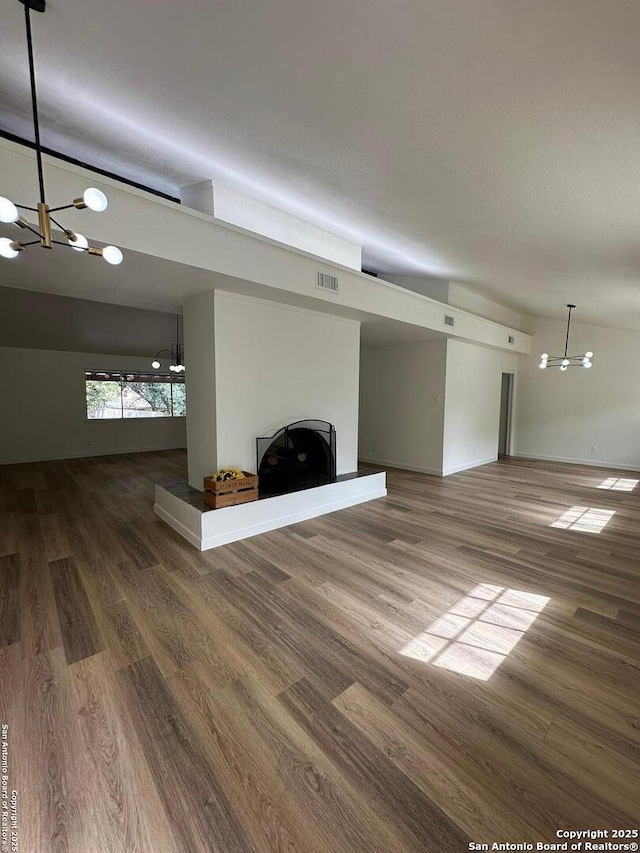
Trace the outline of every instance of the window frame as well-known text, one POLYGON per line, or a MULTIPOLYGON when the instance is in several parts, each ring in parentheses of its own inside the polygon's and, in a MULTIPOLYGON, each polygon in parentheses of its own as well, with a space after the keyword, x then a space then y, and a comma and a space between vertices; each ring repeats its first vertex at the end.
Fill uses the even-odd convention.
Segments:
POLYGON ((85 404, 85 421, 91 423, 123 423, 121 422, 172 420, 186 417, 186 414, 174 414, 174 400, 173 389, 174 385, 185 385, 185 379, 184 374, 142 371, 138 370, 121 370, 84 368, 85 404), (171 388, 171 413, 153 416, 143 415, 136 417, 125 417, 123 391, 127 384, 134 382, 145 384, 169 384, 171 388), (87 383, 90 381, 118 382, 120 386, 120 417, 106 418, 90 418, 87 402, 87 383))

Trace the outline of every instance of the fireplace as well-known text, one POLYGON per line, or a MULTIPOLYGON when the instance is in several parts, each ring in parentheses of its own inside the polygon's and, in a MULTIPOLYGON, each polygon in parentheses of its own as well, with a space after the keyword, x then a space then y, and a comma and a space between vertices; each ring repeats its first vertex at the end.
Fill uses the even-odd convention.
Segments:
POLYGON ((278 430, 274 435, 257 438, 257 462, 260 497, 284 494, 331 483, 336 478, 336 432, 334 426, 326 421, 316 420, 301 420, 288 425, 278 430))

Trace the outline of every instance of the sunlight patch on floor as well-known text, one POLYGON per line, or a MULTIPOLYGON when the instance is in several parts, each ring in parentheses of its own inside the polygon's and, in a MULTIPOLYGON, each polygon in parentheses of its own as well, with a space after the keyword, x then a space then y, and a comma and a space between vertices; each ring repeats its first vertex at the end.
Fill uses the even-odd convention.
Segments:
POLYGON ((458 601, 443 615, 401 649, 401 655, 482 680, 487 680, 512 650, 549 601, 548 597, 489 584, 479 584, 467 595, 458 601))
POLYGON ((630 492, 634 490, 640 481, 639 479, 625 478, 619 478, 611 477, 604 480, 597 488, 602 489, 618 491, 630 492))
POLYGON ((573 506, 549 526, 556 528, 576 530, 581 532, 600 533, 614 515, 615 511, 598 508, 578 506, 573 506))

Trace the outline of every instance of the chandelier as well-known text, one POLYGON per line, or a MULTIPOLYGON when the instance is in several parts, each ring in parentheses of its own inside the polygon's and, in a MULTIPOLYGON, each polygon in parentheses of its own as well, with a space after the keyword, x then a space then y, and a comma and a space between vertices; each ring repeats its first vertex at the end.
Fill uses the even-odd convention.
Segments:
POLYGON ((169 370, 176 373, 180 373, 185 371, 183 347, 180 343, 179 334, 179 315, 176 315, 176 343, 173 344, 170 349, 163 349, 158 352, 151 364, 155 370, 161 367, 160 356, 165 353, 169 355, 171 359, 171 363, 169 366, 169 370))
POLYGON ((574 367, 591 368, 592 364, 591 360, 594 355, 592 351, 588 351, 582 354, 572 356, 568 355, 568 348, 571 317, 571 311, 577 306, 570 304, 566 304, 569 310, 565 343, 565 350, 563 356, 552 356, 546 353, 541 354, 541 360, 539 365, 540 369, 545 369, 548 367, 559 367, 561 371, 565 371, 570 367, 574 367))
POLYGON ((82 197, 75 199, 71 204, 50 208, 46 201, 37 102, 30 15, 30 9, 43 13, 46 8, 46 0, 19 0, 24 6, 31 90, 31 97, 40 199, 36 207, 15 204, 8 198, 0 197, 0 223, 13 223, 22 230, 30 232, 38 238, 25 242, 4 237, 0 238, 0 256, 11 259, 17 257, 19 253, 28 247, 39 243, 43 248, 52 249, 54 244, 72 248, 77 251, 101 257, 110 264, 116 265, 123 261, 123 252, 115 246, 108 246, 101 248, 90 246, 86 237, 62 226, 51 214, 72 208, 87 209, 97 212, 105 211, 108 203, 105 194, 97 188, 87 188, 82 197), (37 212, 38 220, 38 229, 34 228, 26 219, 21 216, 19 210, 37 212), (52 233, 52 223, 66 235, 66 242, 54 239, 52 233))

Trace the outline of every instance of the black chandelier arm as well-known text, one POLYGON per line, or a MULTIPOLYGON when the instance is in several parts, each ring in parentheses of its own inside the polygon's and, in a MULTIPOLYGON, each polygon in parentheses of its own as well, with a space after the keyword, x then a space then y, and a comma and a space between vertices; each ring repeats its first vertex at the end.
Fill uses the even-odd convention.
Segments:
POLYGON ((52 208, 50 208, 48 212, 51 213, 69 209, 73 208, 76 206, 72 203, 70 204, 64 205, 52 208))
MULTIPOLYGON (((19 227, 24 228, 28 230, 34 234, 41 240, 43 239, 42 234, 34 228, 28 223, 24 220, 20 220, 19 227)), ((28 243, 24 245, 29 245, 28 243)))
POLYGON ((61 230, 66 233, 68 232, 68 229, 67 229, 53 217, 49 216, 50 220, 61 230))
POLYGON ((586 357, 585 353, 577 355, 555 356, 548 356, 548 361, 560 361, 565 360, 569 361, 574 360, 578 360, 586 357))
POLYGON ((39 243, 42 241, 39 239, 37 240, 31 241, 24 243, 20 244, 22 248, 25 248, 39 243))
POLYGON ((32 207, 30 206, 19 204, 16 203, 15 205, 18 209, 27 210, 35 212, 38 212, 37 208, 32 207))
POLYGON ((45 203, 45 193, 43 167, 38 114, 35 74, 30 16, 30 8, 28 2, 25 6, 25 21, 29 62, 31 93, 34 128, 40 196, 41 203, 45 203))

